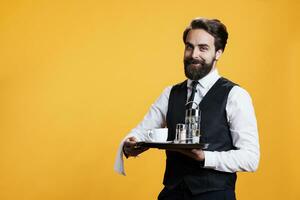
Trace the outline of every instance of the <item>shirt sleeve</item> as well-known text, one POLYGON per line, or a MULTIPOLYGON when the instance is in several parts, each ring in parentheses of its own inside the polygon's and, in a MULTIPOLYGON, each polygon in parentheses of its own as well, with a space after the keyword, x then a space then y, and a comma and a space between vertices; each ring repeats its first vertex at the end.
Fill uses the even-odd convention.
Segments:
POLYGON ((151 106, 149 110, 140 123, 133 129, 127 134, 120 144, 118 149, 114 167, 115 171, 119 173, 119 174, 126 175, 125 173, 123 155, 123 144, 126 139, 132 136, 136 138, 138 142, 139 141, 145 141, 146 139, 146 131, 150 129, 161 128, 167 127, 166 126, 166 116, 167 114, 169 97, 172 86, 168 86, 170 87, 165 88, 161 95, 158 98, 151 106))
POLYGON ((258 133, 257 124, 254 110, 251 98, 248 92, 242 88, 238 86, 234 86, 229 93, 226 107, 227 117, 232 137, 233 144, 236 148, 235 150, 223 151, 224 152, 210 151, 204 151, 205 156, 205 160, 204 167, 209 168, 220 171, 227 172, 248 171, 253 172, 257 170, 259 162, 260 156, 258 133))
POLYGON ((129 134, 134 136, 140 141, 144 141, 145 139, 145 130, 153 129, 158 128, 162 128, 166 127, 166 117, 168 108, 169 94, 170 96, 171 87, 167 87, 151 106, 149 110, 140 123, 135 128, 131 130, 129 134))

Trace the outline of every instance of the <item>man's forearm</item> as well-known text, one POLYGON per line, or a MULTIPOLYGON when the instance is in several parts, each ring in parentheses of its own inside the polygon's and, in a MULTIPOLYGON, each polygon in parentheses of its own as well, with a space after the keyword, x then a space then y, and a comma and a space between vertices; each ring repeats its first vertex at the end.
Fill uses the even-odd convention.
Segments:
POLYGON ((231 172, 246 171, 253 172, 257 170, 259 162, 259 151, 241 150, 229 150, 231 151, 218 152, 204 151, 205 157, 204 169, 205 168, 209 168, 225 172, 231 172))

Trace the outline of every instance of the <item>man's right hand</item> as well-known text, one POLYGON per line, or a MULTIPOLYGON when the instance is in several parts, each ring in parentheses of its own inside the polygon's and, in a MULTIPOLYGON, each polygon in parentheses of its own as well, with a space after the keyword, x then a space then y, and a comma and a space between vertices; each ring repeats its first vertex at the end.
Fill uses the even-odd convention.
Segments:
POLYGON ((132 156, 135 157, 141 153, 149 149, 147 148, 142 148, 144 147, 136 148, 137 139, 134 137, 130 137, 128 138, 124 141, 124 143, 123 150, 126 156, 128 157, 132 156))

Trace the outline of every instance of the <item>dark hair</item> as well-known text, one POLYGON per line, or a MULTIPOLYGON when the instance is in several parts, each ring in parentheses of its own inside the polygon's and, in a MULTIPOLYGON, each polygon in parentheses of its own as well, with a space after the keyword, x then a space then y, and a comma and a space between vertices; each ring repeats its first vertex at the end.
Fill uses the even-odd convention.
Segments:
POLYGON ((195 29, 202 29, 204 30, 214 37, 214 43, 216 51, 220 49, 223 51, 225 50, 226 42, 227 44, 228 33, 226 27, 220 20, 216 19, 196 18, 192 20, 190 24, 185 30, 183 34, 183 39, 184 43, 186 42, 186 38, 190 30, 195 29))

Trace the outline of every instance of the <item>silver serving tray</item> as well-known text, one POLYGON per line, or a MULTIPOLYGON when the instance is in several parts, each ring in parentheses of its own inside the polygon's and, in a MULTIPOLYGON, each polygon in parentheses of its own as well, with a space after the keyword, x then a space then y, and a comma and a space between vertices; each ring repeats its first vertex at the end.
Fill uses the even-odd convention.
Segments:
POLYGON ((137 142, 135 149, 136 148, 144 147, 149 148, 154 148, 170 150, 175 149, 202 149, 204 150, 208 148, 209 144, 207 143, 189 144, 179 143, 175 143, 172 141, 169 141, 165 142, 137 142))

